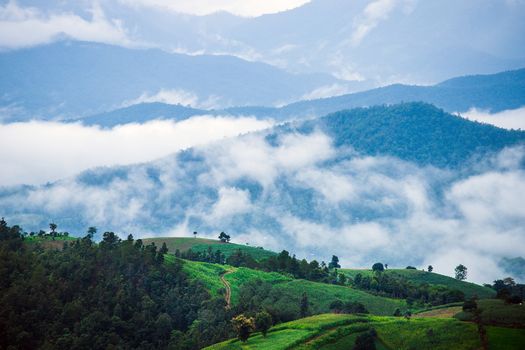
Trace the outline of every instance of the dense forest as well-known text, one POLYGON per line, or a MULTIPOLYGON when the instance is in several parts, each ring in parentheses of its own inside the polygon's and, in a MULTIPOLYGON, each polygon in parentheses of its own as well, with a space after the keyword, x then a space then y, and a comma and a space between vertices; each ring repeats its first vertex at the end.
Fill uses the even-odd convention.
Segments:
POLYGON ((504 130, 491 125, 473 122, 445 112, 437 107, 424 103, 403 103, 398 105, 388 106, 378 106, 367 108, 359 108, 337 112, 317 120, 306 122, 299 127, 304 131, 308 131, 320 128, 333 137, 335 145, 339 147, 350 146, 360 153, 370 155, 386 155, 395 157, 422 165, 433 165, 439 167, 458 167, 463 166, 474 157, 478 157, 495 152, 507 147, 525 142, 525 132, 514 130, 504 130))
POLYGON ((72 243, 64 242, 64 250, 44 249, 37 244, 25 244, 21 228, 17 226, 9 227, 3 219, 0 224, 0 348, 37 349, 134 349, 199 349, 204 346, 232 336, 229 321, 233 316, 226 311, 224 298, 213 299, 200 283, 188 279, 181 269, 182 263, 180 259, 168 264, 164 263, 163 254, 155 245, 143 246, 141 239, 135 240, 130 236, 125 240, 120 240, 113 232, 105 232, 100 244, 95 244, 89 235, 72 243))

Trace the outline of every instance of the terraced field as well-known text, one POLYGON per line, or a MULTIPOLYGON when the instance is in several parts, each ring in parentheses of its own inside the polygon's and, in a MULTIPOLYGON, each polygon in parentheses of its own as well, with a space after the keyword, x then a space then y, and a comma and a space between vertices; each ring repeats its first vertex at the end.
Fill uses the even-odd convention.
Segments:
MULTIPOLYGON (((397 350, 411 349, 462 350, 472 350, 481 348, 481 343, 475 324, 448 318, 425 318, 408 320, 399 318, 358 315, 323 314, 286 323, 271 328, 266 338, 256 332, 245 344, 235 339, 209 346, 207 350, 243 349, 278 350, 288 349, 295 350, 307 350, 320 349, 325 350, 352 349, 358 335, 371 329, 375 329, 377 336, 375 340, 376 348, 382 350, 386 349, 397 350)), ((525 330, 499 327, 488 327, 489 349, 521 350, 525 341, 525 330)))

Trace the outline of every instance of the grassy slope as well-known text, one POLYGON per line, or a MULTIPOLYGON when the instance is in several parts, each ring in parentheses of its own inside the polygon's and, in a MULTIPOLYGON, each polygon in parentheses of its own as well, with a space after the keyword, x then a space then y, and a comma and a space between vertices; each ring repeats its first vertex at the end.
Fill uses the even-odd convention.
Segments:
POLYGON ((304 280, 296 280, 280 274, 266 272, 244 268, 236 268, 225 265, 220 265, 189 261, 185 261, 184 270, 191 276, 202 281, 212 294, 217 295, 220 293, 223 286, 219 278, 220 274, 228 270, 233 271, 224 277, 230 283, 232 294, 232 301, 235 305, 238 299, 240 286, 245 282, 258 279, 270 282, 281 293, 299 301, 303 292, 307 293, 309 300, 312 313, 329 312, 329 304, 336 299, 340 299, 344 301, 358 301, 363 303, 371 313, 382 315, 391 315, 396 308, 406 309, 406 305, 405 301, 371 295, 365 292, 346 287, 313 282, 304 280))
MULTIPOLYGON (((369 328, 375 328, 379 337, 376 343, 377 349, 466 349, 480 349, 481 345, 475 324, 455 320, 450 318, 440 319, 430 318, 408 320, 391 317, 359 316, 328 314, 323 314, 282 324, 272 328, 265 339, 259 334, 254 334, 245 345, 234 339, 208 347, 207 350, 243 349, 277 350, 288 349, 303 350, 320 349, 324 350, 352 348, 358 334, 369 328)), ((496 327, 488 327, 490 349, 496 349, 518 350, 523 348, 525 337, 525 330, 496 327)))
POLYGON ((25 237, 23 242, 30 244, 39 244, 45 249, 57 249, 61 250, 63 247, 65 242, 72 242, 78 239, 78 237, 67 236, 54 237, 54 238, 46 236, 46 237, 38 237, 32 236, 34 237, 25 237))
MULTIPOLYGON (((506 304, 503 300, 497 299, 493 299, 489 300, 478 300, 478 308, 482 310, 481 316, 484 323, 493 325, 516 326, 525 327, 525 305, 506 304)), ((461 320, 471 320, 473 314, 461 312, 456 317, 461 320)))
POLYGON ((232 243, 223 243, 218 240, 200 238, 186 237, 161 237, 159 238, 147 238, 142 240, 146 244, 153 242, 160 247, 164 243, 166 243, 170 253, 174 253, 177 249, 182 252, 192 249, 193 251, 204 252, 208 250, 208 247, 211 247, 213 251, 219 250, 227 257, 234 253, 235 251, 240 250, 251 255, 254 259, 259 260, 276 254, 277 253, 259 248, 232 243))
MULTIPOLYGON (((425 271, 408 269, 389 269, 384 272, 387 273, 400 275, 415 283, 420 284, 426 283, 436 285, 443 285, 450 288, 457 289, 463 292, 467 298, 476 295, 480 298, 493 298, 496 292, 489 288, 472 283, 463 281, 459 281, 453 278, 435 273, 430 273, 425 271)), ((340 272, 344 272, 348 276, 354 278, 359 272, 363 275, 373 275, 373 271, 366 269, 341 269, 340 272)))

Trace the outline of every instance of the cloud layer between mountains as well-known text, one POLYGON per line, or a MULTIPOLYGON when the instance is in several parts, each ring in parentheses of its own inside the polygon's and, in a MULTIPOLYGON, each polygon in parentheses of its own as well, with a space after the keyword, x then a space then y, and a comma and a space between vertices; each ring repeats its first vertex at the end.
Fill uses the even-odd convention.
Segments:
POLYGON ((6 124, 0 124, 0 158, 3 164, 3 170, 0 174, 0 186, 23 184, 39 184, 75 175, 81 171, 98 166, 122 165, 150 161, 186 148, 237 135, 270 127, 273 122, 258 120, 253 117, 210 116, 202 115, 177 122, 170 120, 153 120, 143 124, 130 124, 120 125, 110 129, 104 129, 97 126, 85 126, 79 123, 68 123, 36 121, 6 124))
POLYGON ((430 167, 420 167, 394 158, 362 156, 349 149, 335 149, 330 138, 321 132, 307 134, 285 133, 276 135, 259 132, 202 146, 148 164, 93 170, 52 185, 18 190, 4 189, 0 194, 0 209, 10 221, 27 225, 25 229, 34 229, 54 219, 62 228, 96 226, 103 230, 113 230, 122 234, 132 233, 136 236, 188 235, 194 231, 211 238, 224 229, 236 241, 275 250, 286 249, 302 257, 326 260, 333 254, 338 255, 345 266, 370 266, 375 260, 401 267, 409 264, 422 267, 432 264, 437 272, 451 275, 456 264, 463 263, 469 268, 469 280, 486 283, 505 274, 498 265, 501 258, 522 255, 525 250, 525 208, 520 204, 525 194, 525 174, 521 166, 525 152, 522 148, 507 149, 473 168, 457 171, 446 171, 430 167))

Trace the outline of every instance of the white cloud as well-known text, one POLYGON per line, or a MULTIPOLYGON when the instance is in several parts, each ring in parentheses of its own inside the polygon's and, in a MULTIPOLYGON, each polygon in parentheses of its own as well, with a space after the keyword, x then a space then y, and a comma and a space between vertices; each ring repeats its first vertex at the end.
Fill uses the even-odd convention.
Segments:
POLYGON ((382 21, 386 20, 394 9, 399 6, 403 5, 403 10, 405 14, 409 14, 413 9, 415 5, 414 0, 374 0, 367 5, 363 11, 355 20, 351 37, 351 43, 355 46, 359 45, 366 36, 382 21))
POLYGON ((201 180, 206 183, 215 183, 220 185, 229 181, 245 177, 250 178, 258 182, 265 188, 269 188, 280 173, 291 173, 333 157, 335 151, 332 147, 330 138, 321 133, 314 133, 310 135, 288 134, 281 138, 278 145, 274 147, 267 143, 263 135, 259 134, 247 135, 241 138, 227 140, 219 145, 215 144, 199 149, 205 155, 212 170, 210 174, 201 180))
POLYGON ((195 93, 181 89, 161 89, 155 94, 144 93, 136 99, 125 101, 123 104, 124 107, 130 106, 136 104, 158 102, 175 105, 178 104, 185 106, 190 106, 196 108, 209 109, 218 108, 219 106, 220 97, 213 95, 202 101, 195 93))
POLYGON ((177 1, 163 0, 119 0, 121 3, 132 6, 142 6, 162 8, 168 10, 184 13, 200 15, 210 14, 215 12, 224 11, 241 16, 251 17, 266 14, 279 12, 299 7, 311 1, 309 0, 266 0, 262 1, 258 0, 181 0, 177 1))
POLYGON ((9 49, 25 47, 48 43, 52 41, 62 34, 77 40, 98 42, 125 45, 132 45, 120 20, 116 19, 107 19, 100 6, 95 2, 91 10, 91 19, 87 20, 73 13, 59 13, 47 14, 36 8, 19 6, 15 1, 10 1, 2 7, 0 4, 0 47, 9 49))
POLYGON ((473 108, 467 112, 462 114, 461 116, 467 119, 485 123, 494 125, 501 128, 510 129, 520 129, 525 130, 525 106, 520 108, 511 110, 507 110, 495 113, 491 113, 473 108))
POLYGON ((341 84, 335 83, 335 84, 323 86, 319 87, 308 93, 303 95, 299 100, 310 100, 338 96, 350 93, 352 91, 346 86, 341 84))
POLYGON ((108 166, 118 164, 128 164, 152 160, 192 146, 200 145, 223 138, 270 127, 272 122, 258 120, 252 117, 232 118, 228 117, 197 116, 177 123, 170 121, 153 121, 143 124, 127 124, 108 129, 102 129, 98 127, 64 123, 35 121, 0 125, 0 158, 3 164, 3 170, 0 174, 0 184, 4 186, 16 184, 35 184, 67 177, 89 168, 97 166, 108 166))
POLYGON ((245 213, 251 210, 250 194, 245 190, 241 190, 234 188, 221 187, 218 192, 219 198, 214 205, 212 209, 211 217, 216 220, 219 220, 229 216, 245 213))

